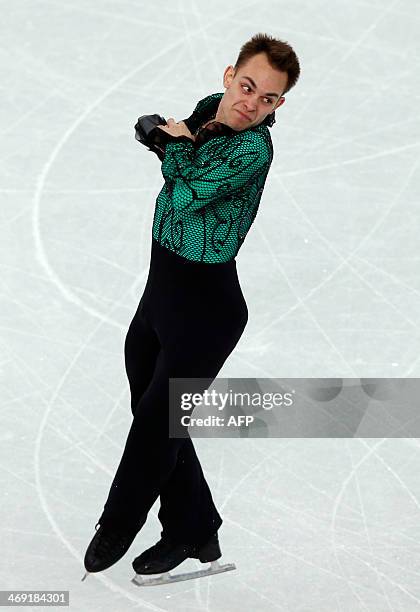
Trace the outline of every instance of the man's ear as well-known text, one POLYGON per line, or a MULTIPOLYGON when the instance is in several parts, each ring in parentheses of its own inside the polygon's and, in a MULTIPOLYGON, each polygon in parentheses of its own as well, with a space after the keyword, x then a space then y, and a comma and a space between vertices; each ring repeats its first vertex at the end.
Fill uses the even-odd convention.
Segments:
POLYGON ((283 97, 281 96, 276 104, 275 108, 272 110, 275 110, 280 106, 286 101, 285 97, 283 97))
POLYGON ((223 83, 225 88, 229 87, 234 77, 234 69, 233 65, 228 65, 230 66, 227 66, 224 72, 223 79, 223 83))

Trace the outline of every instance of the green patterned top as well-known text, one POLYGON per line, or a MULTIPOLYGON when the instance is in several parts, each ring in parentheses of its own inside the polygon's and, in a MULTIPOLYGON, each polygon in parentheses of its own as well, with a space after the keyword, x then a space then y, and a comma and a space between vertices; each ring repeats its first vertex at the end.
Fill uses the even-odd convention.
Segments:
POLYGON ((209 263, 225 262, 235 258, 256 215, 273 156, 272 142, 267 125, 262 124, 237 132, 225 124, 215 121, 201 131, 199 126, 215 116, 223 93, 215 93, 199 101, 193 113, 185 122, 193 135, 197 134, 195 142, 186 136, 176 137, 168 135, 161 169, 165 182, 156 200, 152 231, 153 237, 163 246, 190 260, 209 263))

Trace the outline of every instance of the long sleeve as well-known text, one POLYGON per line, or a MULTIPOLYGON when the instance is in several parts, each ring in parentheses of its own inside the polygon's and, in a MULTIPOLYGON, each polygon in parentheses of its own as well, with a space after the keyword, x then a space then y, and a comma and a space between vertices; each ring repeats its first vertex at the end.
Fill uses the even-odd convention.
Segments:
MULTIPOLYGON (((160 124, 165 124, 166 120, 160 114, 156 113, 155 114, 143 115, 139 117, 134 127, 135 131, 135 139, 157 155, 161 162, 164 159, 166 146, 168 142, 185 137, 175 137, 156 127, 160 124)), ((207 109, 214 109, 214 115, 216 112, 218 104, 224 93, 215 93, 207 96, 198 102, 192 114, 184 120, 189 130, 194 133, 202 122, 202 113, 207 109)))
POLYGON ((166 144, 165 156, 161 167, 172 206, 177 209, 197 210, 216 200, 226 200, 246 186, 248 182, 260 174, 267 172, 271 162, 271 152, 268 142, 261 133, 250 131, 239 132, 233 136, 223 136, 212 140, 196 151, 190 139, 186 137, 175 138, 166 144))

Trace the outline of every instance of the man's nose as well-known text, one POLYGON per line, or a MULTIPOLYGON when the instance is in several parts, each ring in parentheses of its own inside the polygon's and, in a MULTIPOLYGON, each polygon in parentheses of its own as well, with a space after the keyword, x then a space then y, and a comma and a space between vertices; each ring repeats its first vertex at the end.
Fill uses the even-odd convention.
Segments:
POLYGON ((250 101, 249 99, 244 101, 244 106, 247 110, 249 112, 253 112, 256 110, 257 106, 257 105, 256 101, 250 101))

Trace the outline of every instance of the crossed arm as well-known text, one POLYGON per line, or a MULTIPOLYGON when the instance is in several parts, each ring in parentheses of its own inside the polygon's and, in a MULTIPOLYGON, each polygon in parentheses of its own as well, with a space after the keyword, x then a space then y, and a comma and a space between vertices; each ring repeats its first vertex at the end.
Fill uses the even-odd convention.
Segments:
POLYGON ((223 135, 213 139, 204 146, 196 149, 193 136, 184 121, 176 123, 171 117, 165 125, 157 125, 149 131, 147 139, 142 139, 135 137, 157 154, 162 163, 161 169, 166 185, 166 192, 171 201, 173 208, 180 209, 198 210, 215 201, 227 199, 247 187, 248 183, 269 168, 271 161, 271 154, 268 143, 261 133, 250 131, 239 132, 234 135, 223 135))

